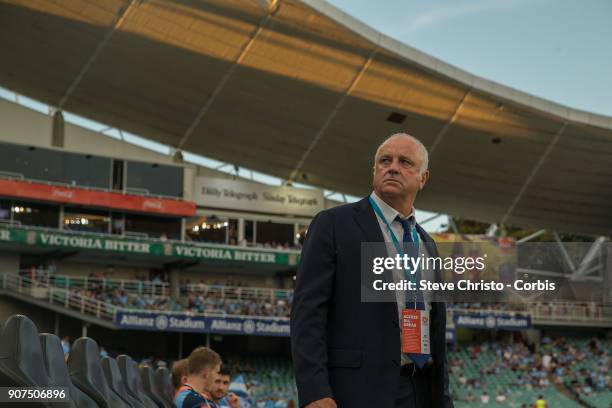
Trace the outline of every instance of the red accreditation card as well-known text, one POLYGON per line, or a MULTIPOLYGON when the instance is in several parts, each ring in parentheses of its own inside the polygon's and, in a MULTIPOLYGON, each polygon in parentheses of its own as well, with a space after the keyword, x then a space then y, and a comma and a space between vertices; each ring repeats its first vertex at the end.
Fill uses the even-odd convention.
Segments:
POLYGON ((410 309, 403 309, 401 326, 402 332, 402 353, 417 354, 430 354, 429 323, 429 312, 424 310, 410 309))

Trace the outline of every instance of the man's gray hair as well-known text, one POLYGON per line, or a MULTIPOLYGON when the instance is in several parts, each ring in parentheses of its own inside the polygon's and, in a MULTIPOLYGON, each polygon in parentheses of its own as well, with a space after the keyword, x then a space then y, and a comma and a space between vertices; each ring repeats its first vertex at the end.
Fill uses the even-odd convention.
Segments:
POLYGON ((421 152, 422 162, 420 172, 422 175, 428 168, 429 158, 427 149, 423 143, 417 138, 407 133, 402 132, 396 133, 391 135, 380 144, 377 149, 375 155, 375 162, 380 149, 386 142, 395 137, 401 136, 405 136, 410 138, 417 143, 421 152))

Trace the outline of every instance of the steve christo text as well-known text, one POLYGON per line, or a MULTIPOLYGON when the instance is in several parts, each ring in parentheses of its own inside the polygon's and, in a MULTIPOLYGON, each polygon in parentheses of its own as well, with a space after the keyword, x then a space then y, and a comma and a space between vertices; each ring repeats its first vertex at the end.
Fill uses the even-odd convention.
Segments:
MULTIPOLYGON (((484 291, 502 291, 508 289, 512 289, 516 291, 556 291, 556 284, 547 280, 542 281, 538 280, 534 282, 526 282, 520 279, 510 283, 483 280, 475 281, 467 279, 463 279, 456 282, 434 282, 424 279, 418 280, 418 290, 423 291, 445 291, 449 292, 456 291, 473 291, 477 292, 484 291)), ((417 282, 411 281, 404 279, 397 282, 387 282, 379 279, 373 281, 373 289, 377 291, 413 291, 417 290, 417 282)))
MULTIPOLYGON (((511 283, 491 281, 463 279, 456 282, 441 282, 422 279, 418 281, 403 279, 397 282, 386 282, 381 279, 373 280, 373 289, 377 291, 412 291, 417 290, 417 283, 419 291, 502 291, 508 288, 517 291, 556 291, 556 284, 548 280, 539 280, 532 282, 518 279, 511 283)), ((410 257, 406 254, 398 254, 392 257, 374 257, 372 263, 372 272, 376 275, 380 275, 385 272, 397 269, 407 271, 411 276, 421 269, 452 271, 459 275, 473 271, 481 271, 487 268, 485 262, 487 254, 480 257, 430 257, 423 254, 416 257, 410 257)))

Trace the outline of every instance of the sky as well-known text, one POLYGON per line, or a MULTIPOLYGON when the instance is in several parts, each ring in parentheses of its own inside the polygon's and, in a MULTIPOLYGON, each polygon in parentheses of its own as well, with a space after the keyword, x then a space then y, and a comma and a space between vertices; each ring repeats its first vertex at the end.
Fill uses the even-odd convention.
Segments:
POLYGON ((333 5, 381 32, 419 50, 471 73, 511 87, 570 107, 612 116, 612 0, 402 0, 330 0, 333 5))
MULTIPOLYGON (((328 0, 331 4, 383 33, 417 49, 471 73, 537 96, 578 109, 612 116, 612 0, 344 0, 328 0)), ((136 135, 126 134, 125 140, 161 152, 166 151, 167 147, 150 143, 136 135)), ((448 221, 445 215, 423 225, 429 232, 446 228, 448 221)), ((198 164, 218 167, 220 162, 185 153, 186 160, 198 164)), ((84 118, 66 116, 66 120, 94 129, 106 127, 98 123, 90 127, 84 118)), ((270 184, 281 183, 278 179, 259 174, 258 180, 270 184)), ((435 214, 417 210, 417 219, 421 222, 435 214)), ((23 103, 44 112, 47 107, 36 107, 34 101, 23 103)), ((6 91, 0 88, 0 98, 13 99, 6 91)), ((119 138, 115 129, 104 132, 109 136, 119 138)), ((247 170, 241 169, 245 176, 251 173, 247 170)))

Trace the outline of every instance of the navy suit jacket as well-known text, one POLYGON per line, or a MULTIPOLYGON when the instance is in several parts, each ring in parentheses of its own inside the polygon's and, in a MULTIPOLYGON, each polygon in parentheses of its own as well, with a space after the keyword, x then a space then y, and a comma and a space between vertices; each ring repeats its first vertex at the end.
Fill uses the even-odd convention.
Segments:
MULTIPOLYGON (((385 242, 378 221, 367 197, 357 202, 322 211, 311 222, 304 244, 297 274, 291 318, 291 343, 300 407, 324 397, 333 397, 340 408, 376 407, 381 408, 394 408, 400 377, 400 333, 397 306, 394 302, 367 303, 361 301, 361 242, 385 242)), ((430 326, 431 348, 434 365, 426 370, 434 408, 453 408, 449 394, 445 336, 446 313, 444 304, 435 302, 431 304, 430 326)), ((436 244, 423 229, 416 225, 430 255, 437 256, 436 244)))

